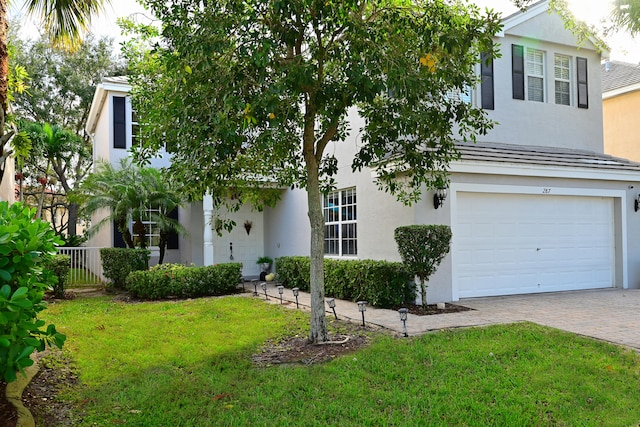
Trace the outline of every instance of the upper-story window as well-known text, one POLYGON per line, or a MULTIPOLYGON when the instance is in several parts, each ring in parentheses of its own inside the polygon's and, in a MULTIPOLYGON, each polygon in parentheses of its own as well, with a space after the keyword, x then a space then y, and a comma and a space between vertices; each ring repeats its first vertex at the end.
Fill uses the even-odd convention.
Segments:
POLYGON ((324 251, 326 255, 348 256, 353 256, 357 255, 357 217, 356 192, 355 188, 331 192, 323 198, 323 210, 325 225, 324 251))
POLYGON ((588 108, 588 89, 587 58, 576 58, 574 63, 572 57, 564 54, 553 54, 553 62, 547 71, 545 51, 512 44, 512 95, 513 99, 536 101, 541 102, 551 102, 552 97, 545 94, 547 90, 554 95, 554 103, 560 105, 572 105, 572 96, 576 97, 577 102, 574 101, 578 108, 588 108), (548 84, 545 77, 553 75, 553 80, 549 79, 548 84), (574 66, 576 71, 575 80, 573 72, 574 66))
POLYGON ((536 49, 526 48, 526 65, 527 99, 531 101, 544 102, 545 99, 544 94, 544 72, 545 66, 544 61, 545 59, 543 51, 536 49))
POLYGON ((140 142, 140 128, 136 112, 132 109, 131 129, 132 141, 132 147, 138 146, 140 142))
POLYGON ((565 55, 555 54, 554 57, 554 67, 555 103, 562 105, 571 105, 571 58, 565 55))

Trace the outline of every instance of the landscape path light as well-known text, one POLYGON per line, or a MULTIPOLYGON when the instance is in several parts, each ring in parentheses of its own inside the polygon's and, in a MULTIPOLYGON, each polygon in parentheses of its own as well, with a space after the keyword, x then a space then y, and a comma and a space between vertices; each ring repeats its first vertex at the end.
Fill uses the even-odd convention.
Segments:
POLYGON ((268 300, 269 300, 267 293, 267 283, 262 281, 261 286, 263 290, 265 295, 265 299, 268 300))
POLYGON ((335 298, 331 298, 326 301, 328 305, 332 310, 335 318, 336 320, 338 319, 337 316, 335 308, 336 306, 335 298))
POLYGON ((282 285, 278 285, 277 287, 279 295, 280 295, 280 301, 282 305, 283 303, 283 294, 284 286, 282 285))
POLYGON ((293 295, 295 296, 296 302, 296 308, 299 309, 298 297, 299 295, 299 288, 295 287, 297 288, 292 288, 293 295))
POLYGON ((399 311, 400 319, 403 323, 404 337, 408 337, 406 325, 406 321, 408 316, 408 309, 406 308, 401 308, 397 311, 399 311))
POLYGON ((366 310, 367 301, 359 301, 357 302, 358 306, 358 310, 362 313, 362 322, 363 328, 365 325, 365 314, 364 314, 366 310))
POLYGON ((258 296, 257 285, 259 280, 257 279, 252 279, 251 281, 254 286, 254 296, 258 296))

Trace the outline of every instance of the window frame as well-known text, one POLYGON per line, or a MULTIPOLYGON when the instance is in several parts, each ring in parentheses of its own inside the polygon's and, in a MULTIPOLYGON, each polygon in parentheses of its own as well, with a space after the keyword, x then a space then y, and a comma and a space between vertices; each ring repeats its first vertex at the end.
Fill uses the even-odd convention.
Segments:
POLYGON ((357 246, 357 194, 355 186, 348 188, 332 191, 324 195, 322 201, 322 207, 324 223, 324 255, 331 257, 357 257, 358 253, 357 246), (333 228, 334 232, 330 232, 333 228))
MULTIPOLYGON (((573 73, 572 66, 572 56, 559 53, 554 53, 554 95, 555 104, 560 105, 573 106, 573 93, 572 89, 573 85, 572 78, 573 73), (568 89, 568 103, 558 102, 558 95, 559 93, 557 85, 558 82, 565 83, 568 89), (563 58, 566 62, 566 68, 564 64, 560 65, 560 70, 566 70, 567 78, 559 77, 558 72, 559 67, 557 63, 557 58, 563 58)), ((560 92, 560 94, 564 94, 564 92, 560 92)))
POLYGON ((547 64, 545 51, 540 49, 525 47, 524 58, 525 89, 526 99, 528 101, 545 103, 547 102, 546 77, 546 70, 547 64), (542 100, 532 99, 530 79, 541 79, 542 100), (534 61, 530 60, 530 54, 534 54, 539 53, 541 58, 541 62, 534 61), (537 65, 541 67, 541 74, 533 74, 531 68, 537 65))

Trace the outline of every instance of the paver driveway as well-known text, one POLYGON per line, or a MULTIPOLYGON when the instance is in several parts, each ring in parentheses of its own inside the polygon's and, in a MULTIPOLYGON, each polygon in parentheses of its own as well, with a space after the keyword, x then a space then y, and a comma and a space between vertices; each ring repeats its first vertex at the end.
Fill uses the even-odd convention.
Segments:
POLYGON ((462 305, 475 309, 479 316, 491 323, 511 322, 525 320, 579 334, 631 347, 640 351, 640 289, 606 289, 597 290, 482 298, 466 299, 459 301, 462 305))

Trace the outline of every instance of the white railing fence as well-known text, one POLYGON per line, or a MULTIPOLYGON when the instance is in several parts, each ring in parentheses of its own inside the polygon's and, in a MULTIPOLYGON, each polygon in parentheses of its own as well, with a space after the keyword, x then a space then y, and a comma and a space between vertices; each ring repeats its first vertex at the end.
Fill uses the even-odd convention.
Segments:
POLYGON ((67 255, 71 258, 71 268, 69 273, 68 286, 94 286, 99 285, 106 280, 103 274, 99 247, 57 247, 58 254, 67 255))

